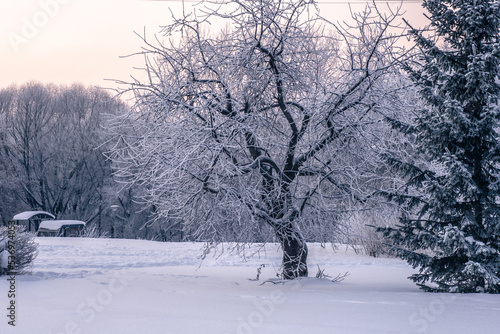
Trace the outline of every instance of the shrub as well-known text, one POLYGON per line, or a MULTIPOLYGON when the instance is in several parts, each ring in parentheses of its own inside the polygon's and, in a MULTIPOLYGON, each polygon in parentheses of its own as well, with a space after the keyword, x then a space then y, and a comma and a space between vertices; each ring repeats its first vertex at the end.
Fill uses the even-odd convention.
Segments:
POLYGON ((5 275, 20 275, 25 274, 30 271, 32 263, 38 254, 38 244, 34 241, 35 237, 34 233, 24 232, 24 226, 15 226, 13 230, 12 227, 1 226, 0 229, 0 276, 5 275))

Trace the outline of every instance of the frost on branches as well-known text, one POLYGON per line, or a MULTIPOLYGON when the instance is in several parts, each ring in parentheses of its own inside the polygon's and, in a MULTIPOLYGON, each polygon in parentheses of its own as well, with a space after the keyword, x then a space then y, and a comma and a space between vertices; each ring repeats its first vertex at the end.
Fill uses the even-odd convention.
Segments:
POLYGON ((500 92, 499 64, 500 54, 499 34, 500 4, 497 0, 452 1, 448 0, 425 0, 422 5, 428 10, 434 38, 428 32, 410 29, 416 44, 421 51, 415 61, 405 63, 405 68, 419 91, 426 107, 415 111, 416 117, 412 126, 393 122, 394 127, 413 137, 417 148, 416 152, 422 158, 420 164, 399 160, 388 154, 387 159, 406 177, 407 183, 399 192, 385 193, 389 198, 403 205, 407 214, 401 217, 399 227, 380 229, 392 240, 399 255, 421 271, 410 278, 426 290, 449 292, 479 292, 500 293, 500 221, 499 156, 500 150, 498 133, 500 113, 498 99, 500 92))
POLYGON ((23 226, 0 226, 0 276, 5 275, 20 275, 25 274, 30 270, 32 263, 38 254, 38 245, 35 241, 35 236, 33 233, 25 232, 23 226))
POLYGON ((116 175, 123 182, 145 188, 143 203, 154 208, 158 221, 182 224, 184 234, 192 240, 212 242, 235 241, 241 242, 274 240, 281 243, 283 250, 283 277, 288 279, 307 275, 307 250, 305 234, 315 230, 328 240, 335 233, 342 200, 360 198, 354 174, 360 151, 353 149, 358 131, 371 120, 373 108, 385 84, 383 80, 389 67, 387 54, 392 50, 391 39, 384 37, 394 15, 378 21, 372 19, 376 12, 355 16, 356 28, 352 30, 333 26, 317 16, 314 1, 245 0, 247 1, 204 1, 196 14, 185 15, 163 29, 163 43, 150 44, 144 36, 147 80, 127 83, 135 96, 134 111, 121 124, 132 124, 139 136, 132 136, 115 128, 121 139, 110 155, 118 169, 116 175), (216 23, 224 28, 216 33, 208 31, 216 23))

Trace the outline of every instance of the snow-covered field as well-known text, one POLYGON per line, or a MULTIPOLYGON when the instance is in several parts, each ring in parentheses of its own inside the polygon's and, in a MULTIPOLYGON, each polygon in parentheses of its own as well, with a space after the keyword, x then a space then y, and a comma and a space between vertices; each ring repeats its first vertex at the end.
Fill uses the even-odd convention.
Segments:
MULTIPOLYGON (((38 238, 40 254, 35 262, 32 275, 16 276, 16 327, 8 326, 9 284, 6 277, 2 277, 0 284, 1 333, 51 334, 68 333, 131 333, 138 334, 161 333, 202 333, 227 334, 270 333, 274 334, 391 333, 498 333, 500 329, 500 296, 480 294, 463 295, 426 293, 419 290, 407 277, 414 271, 400 260, 362 256, 341 248, 334 252, 330 247, 323 248, 315 243, 310 245, 309 265, 311 277, 288 282, 284 284, 262 283, 269 279, 275 279, 280 262, 281 252, 276 245, 268 245, 261 252, 246 260, 234 253, 210 254, 201 265, 199 259, 201 244, 187 243, 164 243, 134 240, 67 238, 38 238), (326 274, 333 276, 347 272, 351 274, 341 282, 334 283, 327 279, 315 279, 318 264, 326 274), (259 281, 251 281, 261 264, 265 264, 259 281)), ((258 248, 254 247, 246 251, 248 255, 258 248)))

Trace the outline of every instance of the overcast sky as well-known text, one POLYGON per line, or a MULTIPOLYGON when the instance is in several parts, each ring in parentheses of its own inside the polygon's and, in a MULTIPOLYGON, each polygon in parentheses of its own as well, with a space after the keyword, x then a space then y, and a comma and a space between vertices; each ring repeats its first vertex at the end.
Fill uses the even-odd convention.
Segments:
MULTIPOLYGON (((125 80, 134 73, 133 66, 142 66, 140 57, 126 58, 119 58, 141 50, 141 41, 133 32, 143 33, 144 29, 150 34, 157 33, 162 25, 168 25, 171 21, 170 9, 175 13, 182 13, 182 0, 151 1, 143 0, 0 0, 0 89, 13 83, 21 84, 30 81, 48 82, 69 84, 74 82, 109 87, 113 87, 114 83, 104 79, 118 79, 125 80)), ((333 21, 349 19, 349 1, 341 0, 318 0, 322 15, 333 21)), ((423 22, 421 15, 422 11, 419 0, 404 0, 405 17, 419 24, 423 22)), ((359 10, 365 7, 362 0, 351 0, 354 10, 359 10)), ((185 3, 188 8, 197 3, 192 0, 185 3)), ((395 1, 390 5, 395 7, 395 1)))

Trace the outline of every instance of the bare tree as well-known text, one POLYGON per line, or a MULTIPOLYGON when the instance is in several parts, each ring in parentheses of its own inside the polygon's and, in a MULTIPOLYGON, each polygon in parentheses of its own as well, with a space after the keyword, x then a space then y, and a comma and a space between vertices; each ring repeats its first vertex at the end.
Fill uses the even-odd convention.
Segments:
POLYGON ((146 81, 134 80, 125 90, 135 93, 136 103, 130 117, 140 136, 120 135, 120 145, 110 154, 119 168, 116 175, 124 182, 144 186, 144 204, 155 207, 158 220, 181 220, 185 233, 199 241, 244 241, 256 233, 267 233, 267 240, 277 240, 283 247, 283 279, 307 276, 307 249, 303 228, 332 232, 345 203, 364 200, 353 175, 361 157, 355 149, 361 128, 373 121, 373 111, 386 85, 386 75, 391 65, 386 55, 393 50, 393 41, 387 31, 398 14, 383 15, 375 10, 354 16, 354 27, 335 26, 318 17, 313 1, 238 0, 208 2, 197 14, 184 15, 164 28, 162 42, 151 43, 144 39, 146 81), (224 27, 216 34, 208 32, 211 25, 217 23, 224 27))
POLYGON ((3 157, 0 160, 0 188, 2 196, 0 203, 0 224, 6 224, 8 220, 12 218, 12 213, 15 212, 10 210, 16 210, 16 199, 11 189, 13 189, 15 181, 13 176, 15 171, 11 165, 3 158, 8 152, 8 133, 9 129, 7 112, 5 112, 9 107, 14 99, 15 91, 13 87, 9 87, 0 91, 0 157, 3 157))

